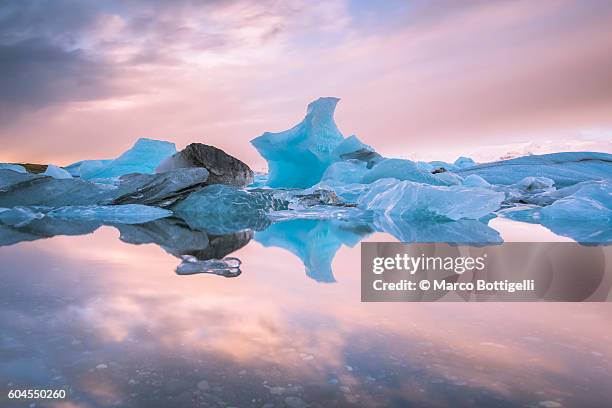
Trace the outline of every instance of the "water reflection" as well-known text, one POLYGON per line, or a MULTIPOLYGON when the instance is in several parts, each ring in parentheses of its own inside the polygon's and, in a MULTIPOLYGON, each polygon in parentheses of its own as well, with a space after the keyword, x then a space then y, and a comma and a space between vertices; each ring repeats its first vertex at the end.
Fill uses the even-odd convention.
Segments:
MULTIPOLYGON (((240 276, 240 260, 234 259, 224 260, 232 253, 248 244, 254 238, 267 247, 278 247, 288 250, 301 260, 308 276, 319 282, 335 282, 332 263, 336 253, 343 246, 352 247, 375 232, 385 232, 404 242, 442 242, 480 244, 497 244, 503 242, 499 234, 484 222, 473 220, 465 220, 450 222, 420 222, 398 218, 365 216, 333 219, 320 219, 321 214, 304 212, 305 219, 280 219, 275 222, 261 216, 246 217, 238 223, 235 218, 225 219, 198 217, 194 214, 188 214, 186 219, 172 217, 141 224, 106 224, 119 229, 121 241, 137 245, 154 243, 181 260, 181 264, 176 268, 178 274, 212 273, 228 277, 240 276)), ((0 225, 0 246, 11 245, 24 241, 30 241, 60 235, 82 235, 91 233, 105 224, 92 222, 82 222, 43 217, 22 226, 0 225)))
MULTIPOLYGON (((0 248, 0 385, 4 399, 6 387, 67 388, 72 407, 306 406, 448 406, 536 406, 548 400, 566 406, 599 406, 610 399, 612 345, 611 310, 606 304, 486 304, 364 304, 359 302, 359 247, 350 247, 352 232, 344 233, 320 223, 309 223, 311 239, 328 234, 343 242, 331 263, 337 284, 324 286, 304 277, 301 262, 290 252, 277 247, 265 247, 255 240, 231 254, 243 261, 243 274, 232 280, 203 275, 184 278, 171 273, 177 262, 157 245, 128 245, 118 239, 117 229, 104 227, 87 236, 64 236, 0 248)), ((394 240, 388 235, 373 233, 367 238, 375 241, 394 240)), ((2 399, 0 406, 21 406, 2 399)))

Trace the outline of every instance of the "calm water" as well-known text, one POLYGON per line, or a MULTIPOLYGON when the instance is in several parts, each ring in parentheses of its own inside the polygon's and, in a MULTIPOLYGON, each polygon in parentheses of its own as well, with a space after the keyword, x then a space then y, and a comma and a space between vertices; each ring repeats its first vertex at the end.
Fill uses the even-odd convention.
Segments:
MULTIPOLYGON (((552 303, 528 304, 489 303, 485 304, 365 304, 360 302, 359 247, 341 246, 332 261, 334 283, 321 283, 306 275, 302 261, 286 249, 266 247, 254 240, 231 255, 242 260, 242 275, 230 278, 208 274, 181 276, 174 272, 180 261, 155 244, 132 245, 119 241, 117 229, 102 226, 92 234, 80 236, 59 236, 0 248, 0 389, 0 406, 97 407, 179 407, 202 406, 234 407, 425 406, 460 406, 603 407, 612 400, 612 305, 552 303), (66 389, 68 397, 64 402, 10 401, 5 397, 10 389, 66 389)), ((490 223, 508 240, 565 240, 538 226, 494 220, 490 223)), ((316 243, 326 231, 316 230, 300 238, 316 243)), ((389 235, 377 233, 366 238, 371 241, 393 240, 389 235)))

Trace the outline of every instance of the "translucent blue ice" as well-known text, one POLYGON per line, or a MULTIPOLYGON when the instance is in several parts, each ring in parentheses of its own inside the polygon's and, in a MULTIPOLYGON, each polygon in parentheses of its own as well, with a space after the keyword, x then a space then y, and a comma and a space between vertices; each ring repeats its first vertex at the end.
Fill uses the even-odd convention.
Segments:
POLYGON ((43 175, 52 177, 58 179, 68 179, 72 178, 72 177, 71 173, 64 169, 59 167, 52 164, 49 164, 43 175))
POLYGON ((362 177, 361 183, 370 184, 377 180, 387 178, 394 178, 400 180, 407 180, 422 183, 436 185, 444 185, 449 184, 444 180, 440 180, 413 161, 404 159, 385 159, 378 163, 362 177))
POLYGON ((477 187, 488 188, 492 186, 485 180, 481 177, 475 174, 470 174, 464 179, 462 184, 465 186, 473 187, 477 187))
POLYGON ((157 166, 166 158, 176 153, 176 148, 174 143, 149 139, 145 138, 140 138, 133 147, 125 152, 117 158, 113 160, 100 160, 84 161, 68 166, 68 170, 73 174, 77 173, 81 178, 88 179, 100 179, 116 177, 131 173, 154 174, 157 166))
POLYGON ((267 161, 269 170, 268 185, 272 187, 288 187, 307 188, 317 183, 326 169, 336 158, 333 152, 344 139, 334 122, 333 115, 339 98, 327 97, 318 99, 308 105, 307 114, 303 121, 291 129, 278 133, 267 132, 251 141, 254 146, 267 161))
POLYGON ((14 164, 6 163, 0 163, 0 170, 11 170, 20 173, 27 173, 27 171, 23 166, 14 164))
POLYGON ((167 210, 156 207, 136 204, 129 204, 125 205, 105 206, 72 206, 62 207, 49 211, 45 216, 70 220, 87 221, 97 221, 102 223, 135 224, 139 224, 167 217, 172 215, 172 211, 167 210))
POLYGON ((542 208, 541 213, 542 219, 553 220, 582 220, 588 222, 612 222, 612 183, 607 181, 599 182, 584 183, 582 187, 578 189, 573 194, 557 200, 550 205, 542 208))
POLYGON ((526 177, 545 177, 553 180, 557 188, 568 186, 584 181, 593 180, 603 180, 612 178, 612 155, 605 153, 581 152, 564 152, 551 154, 526 156, 513 159, 483 164, 457 171, 458 174, 464 177, 473 174, 479 175, 488 182, 492 184, 511 185, 519 182, 526 177))
POLYGON ((505 197, 504 193, 482 188, 459 186, 434 186, 407 181, 399 181, 392 179, 383 179, 374 183, 367 192, 358 199, 358 207, 362 209, 399 217, 415 219, 447 219, 451 220, 468 219, 479 219, 499 209, 505 197))

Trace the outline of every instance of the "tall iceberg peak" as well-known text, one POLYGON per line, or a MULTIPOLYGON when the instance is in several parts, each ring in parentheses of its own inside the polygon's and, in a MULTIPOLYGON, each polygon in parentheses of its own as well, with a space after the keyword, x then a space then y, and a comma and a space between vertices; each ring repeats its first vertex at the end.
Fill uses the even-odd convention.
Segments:
POLYGON ((269 172, 268 185, 272 187, 288 187, 305 188, 310 187, 318 182, 326 169, 335 159, 334 151, 344 139, 334 122, 333 115, 339 98, 331 97, 322 97, 309 104, 306 117, 299 124, 288 130, 277 133, 268 132, 250 141, 253 145, 268 162, 269 172))

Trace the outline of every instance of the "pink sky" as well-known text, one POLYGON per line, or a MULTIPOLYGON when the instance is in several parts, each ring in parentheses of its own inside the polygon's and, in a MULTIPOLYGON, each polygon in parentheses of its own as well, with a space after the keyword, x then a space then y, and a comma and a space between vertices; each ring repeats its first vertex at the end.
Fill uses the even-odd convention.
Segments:
POLYGON ((320 96, 340 96, 336 120, 345 137, 354 134, 386 155, 418 159, 452 159, 460 154, 491 160, 510 150, 611 150, 612 128, 612 3, 553 0, 542 2, 523 1, 471 2, 458 7, 455 2, 373 2, 241 1, 152 3, 135 1, 75 6, 62 0, 40 8, 10 2, 0 6, 0 75, 4 96, 0 98, 0 161, 51 162, 62 165, 82 159, 114 157, 131 146, 139 136, 173 141, 180 148, 193 141, 218 146, 259 170, 266 165, 248 141, 266 131, 281 131, 294 125, 303 118, 307 103, 320 96))

